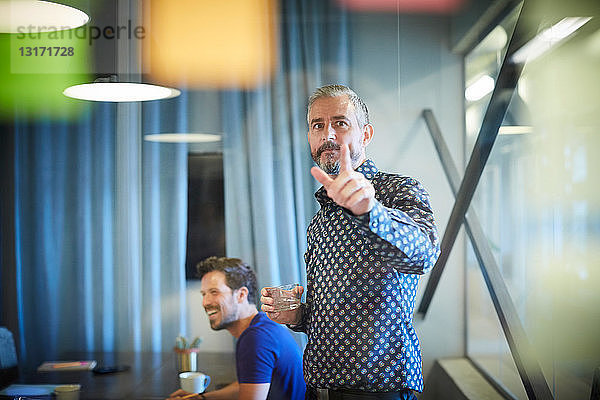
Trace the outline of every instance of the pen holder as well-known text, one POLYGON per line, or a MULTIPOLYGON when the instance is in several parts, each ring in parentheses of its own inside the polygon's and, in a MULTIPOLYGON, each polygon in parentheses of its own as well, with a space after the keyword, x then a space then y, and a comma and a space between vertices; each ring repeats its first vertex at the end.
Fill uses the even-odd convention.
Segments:
POLYGON ((176 362, 176 368, 179 373, 184 372, 194 372, 198 371, 198 358, 199 348, 187 348, 183 349, 175 347, 174 349, 176 362))

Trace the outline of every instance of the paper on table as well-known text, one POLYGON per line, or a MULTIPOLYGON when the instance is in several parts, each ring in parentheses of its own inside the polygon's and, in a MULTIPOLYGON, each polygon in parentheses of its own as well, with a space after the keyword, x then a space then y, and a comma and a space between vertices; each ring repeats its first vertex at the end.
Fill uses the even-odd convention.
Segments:
POLYGON ((12 384, 7 387, 1 390, 0 391, 0 395, 7 396, 48 396, 49 399, 57 385, 53 384, 49 385, 35 384, 12 384))
POLYGON ((53 361, 45 362, 38 367, 37 372, 63 371, 92 370, 97 364, 95 360, 88 360, 86 361, 53 361))

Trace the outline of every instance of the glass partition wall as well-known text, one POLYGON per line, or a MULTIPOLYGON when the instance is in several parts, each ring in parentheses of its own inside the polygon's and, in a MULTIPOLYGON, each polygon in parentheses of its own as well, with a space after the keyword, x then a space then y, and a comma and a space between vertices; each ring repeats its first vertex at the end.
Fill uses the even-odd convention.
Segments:
MULTIPOLYGON (((594 369, 600 366, 600 293, 599 247, 600 237, 600 190, 597 185, 600 173, 600 108, 600 31, 593 11, 574 2, 572 9, 563 10, 540 22, 536 38, 556 34, 566 23, 583 25, 560 41, 556 39, 538 51, 529 51, 527 60, 471 205, 478 215, 524 329, 553 396, 558 399, 589 399, 594 369)), ((522 399, 527 397, 475 256, 469 244, 467 255, 467 354, 510 397, 522 399)), ((505 17, 465 59, 465 98, 466 150, 469 155, 475 141, 518 14, 519 9, 505 17)))

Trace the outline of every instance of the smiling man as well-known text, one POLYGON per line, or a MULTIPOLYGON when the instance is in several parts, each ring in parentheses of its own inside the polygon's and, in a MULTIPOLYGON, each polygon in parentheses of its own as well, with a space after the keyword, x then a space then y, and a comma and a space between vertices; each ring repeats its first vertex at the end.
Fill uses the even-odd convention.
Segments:
POLYGON ((316 90, 308 101, 308 141, 313 159, 318 166, 311 169, 311 173, 322 186, 315 195, 321 207, 308 226, 306 260, 307 275, 307 301, 297 310, 274 313, 273 300, 266 289, 262 291, 262 309, 274 320, 306 333, 308 341, 304 354, 304 374, 307 385, 307 399, 387 400, 414 399, 423 388, 420 346, 412 322, 419 276, 433 268, 439 253, 439 243, 428 194, 414 178, 381 172, 366 156, 366 148, 374 136, 366 105, 351 88, 340 85, 327 85, 316 90))
MULTIPOLYGON (((208 316, 211 328, 215 330, 225 329, 237 339, 236 348, 236 360, 237 382, 231 384, 222 389, 197 395, 192 398, 212 400, 220 399, 261 400, 267 399, 280 400, 303 400, 305 395, 305 385, 302 374, 302 362, 300 349, 287 329, 272 321, 262 312, 258 312, 256 307, 257 291, 256 277, 251 267, 238 258, 211 257, 197 264, 197 272, 201 280, 201 291, 203 298, 203 306, 208 316)), ((182 398, 190 393, 179 390, 170 395, 172 399, 182 398)))

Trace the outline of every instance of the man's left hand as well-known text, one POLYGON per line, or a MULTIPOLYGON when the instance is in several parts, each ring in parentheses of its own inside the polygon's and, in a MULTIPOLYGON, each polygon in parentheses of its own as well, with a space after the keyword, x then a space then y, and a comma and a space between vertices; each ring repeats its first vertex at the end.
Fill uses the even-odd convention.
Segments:
POLYGON ((320 167, 312 167, 311 173, 315 179, 321 183, 325 188, 329 197, 337 204, 349 210, 355 215, 362 215, 371 211, 375 203, 375 189, 367 178, 362 174, 353 170, 351 162, 350 152, 348 144, 342 144, 340 148, 340 167, 339 174, 333 177, 324 172, 320 167))

